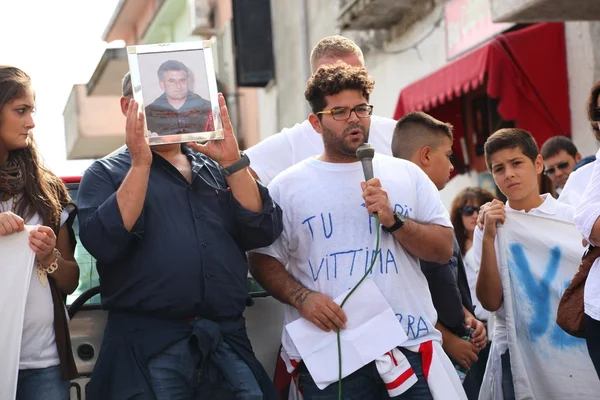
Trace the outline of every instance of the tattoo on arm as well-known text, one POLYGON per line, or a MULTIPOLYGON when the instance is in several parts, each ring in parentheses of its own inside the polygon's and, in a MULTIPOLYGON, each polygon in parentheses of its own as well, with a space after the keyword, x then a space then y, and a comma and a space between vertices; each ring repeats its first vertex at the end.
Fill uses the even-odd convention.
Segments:
POLYGON ((307 297, 312 291, 304 287, 300 287, 290 292, 290 297, 294 299, 297 304, 298 305, 299 305, 303 304, 307 297))

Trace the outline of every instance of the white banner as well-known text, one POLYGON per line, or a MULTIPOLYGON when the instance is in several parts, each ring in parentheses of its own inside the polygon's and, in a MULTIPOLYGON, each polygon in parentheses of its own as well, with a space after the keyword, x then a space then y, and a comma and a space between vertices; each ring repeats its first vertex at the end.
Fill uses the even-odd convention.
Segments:
POLYGON ((508 211, 505 225, 499 229, 499 266, 502 279, 508 341, 516 399, 564 400, 597 399, 600 395, 600 382, 590 359, 585 341, 568 335, 556 323, 557 308, 561 297, 577 270, 584 250, 579 233, 573 224, 557 220, 508 211))
POLYGON ((2 360, 0 364, 0 399, 14 399, 16 395, 20 350, 25 307, 35 256, 29 245, 29 226, 24 231, 7 236, 0 237, 0 288, 0 353, 2 360))

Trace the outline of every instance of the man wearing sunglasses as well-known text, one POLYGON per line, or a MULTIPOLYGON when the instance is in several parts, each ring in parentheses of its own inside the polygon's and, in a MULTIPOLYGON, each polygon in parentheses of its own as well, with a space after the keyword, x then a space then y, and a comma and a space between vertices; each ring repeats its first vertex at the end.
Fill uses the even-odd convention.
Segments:
POLYGON ((557 197, 564 187, 570 174, 582 157, 573 142, 565 136, 554 136, 547 140, 543 145, 540 152, 544 161, 544 173, 551 181, 555 188, 557 197))

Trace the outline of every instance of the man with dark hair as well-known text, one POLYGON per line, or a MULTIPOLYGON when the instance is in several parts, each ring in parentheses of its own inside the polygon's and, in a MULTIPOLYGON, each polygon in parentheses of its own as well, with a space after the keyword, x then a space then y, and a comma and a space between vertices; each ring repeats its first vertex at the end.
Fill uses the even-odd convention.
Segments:
MULTIPOLYGON (((474 310, 464 264, 458 243, 455 238, 452 258, 446 263, 437 263, 420 260, 421 268, 427 279, 434 306, 438 314, 438 322, 435 327, 442 333, 444 351, 465 370, 469 370, 473 364, 479 362, 476 376, 468 374, 465 383, 465 389, 470 399, 477 399, 487 357, 479 361, 478 355, 486 346, 486 330, 483 324, 473 316, 474 310), (470 343, 461 338, 469 335, 469 328, 474 329, 470 343)), ((438 120, 422 112, 412 112, 402 117, 397 123, 392 141, 392 152, 395 157, 405 159, 414 163, 424 171, 440 191, 446 186, 453 168, 451 161, 453 140, 452 125, 438 120)))
MULTIPOLYGON (((307 119, 266 138, 246 151, 252 162, 252 172, 266 185, 284 170, 305 159, 323 153, 323 142, 320 135, 315 130, 308 119, 307 119)), ((364 67, 365 63, 363 54, 359 46, 348 38, 338 35, 333 35, 321 39, 312 50, 310 57, 311 72, 315 74, 320 67, 342 61, 348 65, 364 67)), ((390 147, 392 134, 396 120, 379 116, 370 115, 370 142, 375 148, 378 153, 391 155, 390 147)))
POLYGON ((255 181, 248 170, 248 160, 239 151, 223 96, 219 95, 220 112, 223 120, 224 140, 200 145, 195 143, 149 146, 144 137, 144 117, 132 97, 131 80, 128 73, 122 81, 121 111, 126 115, 126 148, 121 149, 91 165, 82 177, 78 198, 81 242, 97 260, 103 308, 109 311, 101 349, 89 386, 88 399, 217 399, 226 398, 249 399, 276 399, 277 395, 268 375, 255 356, 248 338, 243 315, 248 297, 246 251, 272 243, 282 230, 281 210, 272 200, 266 188, 255 181))
POLYGON ((192 92, 189 88, 189 72, 187 67, 178 60, 168 60, 161 64, 157 73, 160 87, 165 92, 152 103, 145 107, 147 126, 150 135, 156 135, 160 136, 213 131, 214 127, 211 108, 211 102, 192 92))
MULTIPOLYGON (((326 332, 345 328, 347 319, 344 310, 332 300, 356 285, 368 270, 368 263, 379 257, 370 277, 391 307, 408 338, 400 348, 390 349, 388 358, 382 354, 383 362, 391 360, 412 369, 403 370, 407 375, 392 381, 379 362, 371 361, 342 380, 343 399, 387 398, 388 394, 400 399, 432 399, 431 394, 438 383, 444 380, 447 398, 464 398, 464 392, 454 369, 441 347, 441 334, 434 328, 437 318, 425 278, 420 268, 418 258, 436 262, 446 262, 452 255, 452 226, 447 212, 441 204, 439 194, 429 178, 415 164, 376 153, 373 159, 373 168, 377 177, 364 182, 362 167, 356 155, 357 148, 368 140, 373 106, 368 103, 374 82, 363 67, 352 67, 344 62, 320 67, 308 81, 305 96, 313 112, 309 117, 310 124, 322 137, 324 153, 300 162, 278 175, 269 185, 269 191, 285 211, 284 230, 281 237, 273 245, 257 250, 250 255, 252 276, 270 293, 285 304, 285 325, 302 317, 326 332), (375 213, 379 218, 382 229, 379 252, 375 247, 376 232, 375 213), (441 375, 423 373, 437 368, 441 375)), ((338 399, 338 389, 335 383, 320 391, 285 328, 282 339, 284 359, 289 373, 297 369, 299 376, 299 385, 305 399, 338 399)))
POLYGON ((565 136, 555 136, 548 139, 541 148, 540 153, 544 161, 544 173, 554 185, 557 197, 564 187, 569 176, 582 157, 573 142, 565 136))

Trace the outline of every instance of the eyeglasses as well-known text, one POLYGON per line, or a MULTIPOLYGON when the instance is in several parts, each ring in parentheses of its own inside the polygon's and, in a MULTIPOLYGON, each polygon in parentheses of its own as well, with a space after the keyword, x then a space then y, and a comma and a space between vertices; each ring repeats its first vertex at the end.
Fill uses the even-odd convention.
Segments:
POLYGON ((569 162, 566 161, 558 163, 556 167, 551 167, 545 170, 544 173, 544 174, 548 176, 553 175, 556 173, 556 168, 560 169, 562 171, 568 168, 569 166, 569 162))
POLYGON ((367 118, 371 116, 373 111, 373 105, 361 104, 363 105, 358 105, 353 108, 341 107, 336 107, 326 111, 317 112, 316 114, 330 114, 334 120, 339 121, 343 121, 349 119, 352 112, 359 118, 367 118))
POLYGON ((478 205, 477 207, 469 205, 466 205, 462 207, 461 206, 460 211, 463 216, 470 216, 474 214, 475 212, 479 213, 480 209, 480 208, 478 205))

